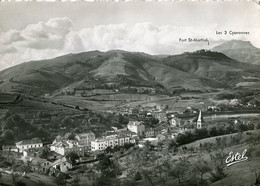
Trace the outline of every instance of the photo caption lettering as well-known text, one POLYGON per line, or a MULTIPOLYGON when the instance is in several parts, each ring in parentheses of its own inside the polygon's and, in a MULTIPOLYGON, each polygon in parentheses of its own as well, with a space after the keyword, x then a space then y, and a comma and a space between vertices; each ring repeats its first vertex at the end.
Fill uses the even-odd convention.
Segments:
POLYGON ((223 31, 216 31, 216 35, 229 35, 233 36, 240 35, 248 35, 251 33, 247 31, 233 31, 231 30, 227 31, 229 30, 225 30, 223 31))

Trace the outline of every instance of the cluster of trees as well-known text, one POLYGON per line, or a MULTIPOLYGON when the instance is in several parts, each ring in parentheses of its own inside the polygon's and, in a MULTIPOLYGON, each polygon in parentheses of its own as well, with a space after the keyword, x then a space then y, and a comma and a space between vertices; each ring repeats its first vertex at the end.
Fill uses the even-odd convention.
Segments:
POLYGON ((251 123, 252 124, 245 124, 241 123, 236 126, 232 125, 229 125, 225 127, 213 127, 209 129, 205 128, 199 129, 197 129, 193 132, 189 131, 184 133, 179 133, 176 138, 176 141, 178 145, 182 145, 190 143, 195 141, 198 140, 210 137, 218 136, 228 134, 240 132, 243 132, 249 130, 253 130, 255 127, 255 125, 251 123))
POLYGON ((99 177, 96 180, 96 185, 108 186, 112 185, 116 182, 118 182, 118 179, 117 181, 116 177, 121 174, 120 167, 118 163, 110 158, 109 156, 104 155, 100 160, 98 163, 97 168, 97 169, 100 173, 99 177))
MULTIPOLYGON (((228 99, 226 100, 236 99, 241 100, 239 101, 243 104, 246 104, 251 100, 255 98, 258 93, 259 92, 251 91, 239 91, 235 93, 230 94, 232 93, 224 93, 217 95, 217 99, 221 100, 228 99)), ((259 105, 259 101, 256 101, 256 105, 260 106, 259 105)))
POLYGON ((126 166, 128 178, 130 179, 133 185, 142 185, 142 183, 146 183, 148 185, 155 185, 155 179, 157 184, 161 182, 164 186, 167 183, 173 185, 206 185, 210 182, 216 181, 226 176, 224 172, 224 167, 222 161, 220 157, 212 153, 212 158, 215 164, 211 165, 201 156, 196 157, 198 158, 187 158, 183 157, 178 160, 172 160, 170 156, 165 155, 164 161, 158 161, 158 157, 154 151, 149 150, 148 146, 145 146, 143 150, 138 149, 127 157, 125 166, 126 166))
MULTIPOLYGON (((51 114, 48 112, 39 111, 36 115, 36 116, 29 125, 33 126, 37 126, 40 130, 41 129, 38 133, 36 129, 33 133, 37 132, 37 135, 41 136, 46 134, 41 130, 45 130, 47 131, 51 134, 60 133, 60 129, 62 129, 64 133, 69 132, 76 132, 74 133, 82 132, 86 132, 90 130, 94 130, 92 126, 97 126, 106 130, 110 129, 111 126, 119 127, 119 128, 125 125, 129 122, 128 118, 122 115, 117 115, 109 113, 95 113, 91 111, 84 112, 84 114, 76 114, 76 113, 72 115, 64 113, 56 114, 51 114), (46 119, 48 119, 47 123, 46 119)), ((51 137, 55 137, 53 136, 49 135, 51 137)))
POLYGON ((112 149, 109 145, 105 150, 105 153, 114 153, 120 151, 122 154, 125 150, 126 151, 135 145, 130 143, 129 143, 125 143, 127 144, 124 144, 124 146, 118 146, 118 145, 113 147, 112 149))
POLYGON ((45 139, 49 137, 48 131, 43 128, 40 126, 36 126, 31 124, 27 122, 22 118, 18 115, 8 113, 0 120, 0 124, 1 136, 0 135, 2 145, 11 145, 18 141, 26 139, 29 139, 37 137, 41 139, 45 139))
POLYGON ((189 159, 182 157, 184 158, 181 158, 176 162, 172 168, 171 167, 168 173, 167 171, 168 176, 172 179, 177 179, 179 184, 182 183, 184 183, 188 185, 207 185, 208 183, 206 176, 208 174, 212 171, 212 168, 207 161, 205 161, 202 157, 196 158, 194 162, 189 161, 189 159))
POLYGON ((143 124, 147 127, 154 127, 159 123, 159 119, 152 117, 145 117, 143 120, 143 124))

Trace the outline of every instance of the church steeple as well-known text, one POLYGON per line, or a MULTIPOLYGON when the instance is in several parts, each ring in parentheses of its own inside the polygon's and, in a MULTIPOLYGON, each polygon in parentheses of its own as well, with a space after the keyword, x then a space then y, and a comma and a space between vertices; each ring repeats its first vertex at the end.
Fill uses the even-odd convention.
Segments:
POLYGON ((201 116, 202 118, 201 109, 200 111, 197 122, 197 129, 201 129, 202 127, 202 120, 201 116))

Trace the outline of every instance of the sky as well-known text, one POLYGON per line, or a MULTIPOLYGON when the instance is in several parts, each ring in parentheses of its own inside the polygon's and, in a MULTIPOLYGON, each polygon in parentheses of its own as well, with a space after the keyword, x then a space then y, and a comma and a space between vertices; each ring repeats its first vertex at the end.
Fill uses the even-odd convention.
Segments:
POLYGON ((119 49, 128 51, 143 52, 154 55, 159 54, 179 54, 188 51, 192 51, 202 49, 210 49, 224 42, 232 39, 249 41, 255 46, 260 48, 260 8, 254 1, 226 2, 216 2, 212 1, 200 2, 95 2, 90 2, 77 2, 1 2, 0 7, 0 70, 2 70, 20 63, 35 60, 48 59, 70 53, 76 53, 94 50, 106 51, 115 49, 119 49), (232 35, 216 34, 216 31, 224 33, 224 30, 238 32, 249 32, 249 35, 232 35), (180 42, 180 38, 183 39, 191 38, 202 39, 208 39, 210 42, 180 42))

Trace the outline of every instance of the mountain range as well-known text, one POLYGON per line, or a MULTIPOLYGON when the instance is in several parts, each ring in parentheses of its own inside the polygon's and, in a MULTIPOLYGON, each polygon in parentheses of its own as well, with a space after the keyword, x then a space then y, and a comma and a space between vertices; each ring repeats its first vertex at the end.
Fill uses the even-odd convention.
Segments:
MULTIPOLYGON (((82 89, 93 89, 99 87, 103 87, 112 86, 118 88, 133 86, 134 87, 150 87, 170 90, 179 87, 188 90, 204 90, 208 91, 220 88, 233 88, 239 83, 243 82, 248 77, 259 80, 260 76, 260 68, 255 57, 247 57, 255 60, 240 62, 229 55, 224 54, 242 50, 241 46, 243 42, 237 41, 230 41, 212 49, 215 50, 223 50, 223 53, 219 52, 209 51, 202 50, 190 53, 184 53, 179 55, 159 56, 136 52, 130 52, 119 50, 112 50, 107 52, 93 51, 75 54, 70 54, 58 57, 53 59, 34 61, 23 63, 4 70, 0 72, 0 92, 20 92, 33 95, 55 94, 65 90, 82 89)), ((254 51, 248 49, 251 45, 246 42, 245 51, 248 51, 248 56, 254 51)))

